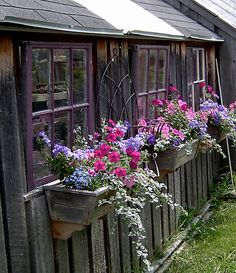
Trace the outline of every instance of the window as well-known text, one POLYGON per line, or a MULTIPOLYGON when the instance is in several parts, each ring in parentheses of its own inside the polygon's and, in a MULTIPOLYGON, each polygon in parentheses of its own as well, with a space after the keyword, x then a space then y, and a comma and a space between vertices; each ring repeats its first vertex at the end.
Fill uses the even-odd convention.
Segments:
POLYGON ((200 98, 199 85, 200 82, 204 82, 206 80, 205 77, 206 73, 205 70, 205 50, 202 48, 188 48, 187 53, 187 70, 188 90, 188 99, 189 105, 193 107, 194 110, 198 110, 200 102, 200 98))
POLYGON ((137 46, 136 68, 136 88, 138 99, 138 117, 147 117, 149 113, 149 106, 152 100, 156 98, 166 98, 167 94, 167 90, 168 78, 167 79, 168 71, 168 56, 169 52, 168 47, 160 46, 137 46))
POLYGON ((48 167, 45 166, 45 162, 39 153, 35 148, 34 142, 36 137, 40 131, 45 131, 51 140, 53 148, 54 143, 70 146, 72 146, 74 136, 73 130, 79 126, 81 126, 83 134, 87 136, 89 132, 93 131, 93 125, 91 85, 91 45, 49 44, 39 44, 33 43, 29 45, 27 53, 28 64, 27 68, 28 96, 28 114, 29 120, 27 138, 28 136, 28 178, 31 190, 34 186, 43 184, 52 180, 53 178, 48 167))

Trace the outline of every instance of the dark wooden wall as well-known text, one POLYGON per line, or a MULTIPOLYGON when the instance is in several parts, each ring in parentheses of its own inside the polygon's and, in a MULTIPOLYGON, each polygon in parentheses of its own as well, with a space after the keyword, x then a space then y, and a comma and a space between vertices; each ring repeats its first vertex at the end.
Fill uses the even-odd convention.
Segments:
MULTIPOLYGON (((11 37, 5 37, 0 40, 1 44, 0 51, 0 100, 0 108, 0 195, 0 273, 122 273, 137 272, 141 262, 136 258, 132 243, 128 236, 129 231, 123 220, 112 212, 104 219, 96 221, 84 231, 74 233, 71 239, 65 241, 53 239, 51 235, 51 224, 44 192, 40 188, 27 193, 26 186, 26 171, 24 161, 25 119, 23 112, 26 99, 25 95, 19 96, 19 88, 15 89, 13 45, 11 37)), ((209 189, 213 176, 217 176, 218 158, 214 153, 200 154, 197 158, 179 169, 174 174, 169 174, 165 181, 168 187, 168 191, 173 194, 175 201, 182 204, 185 208, 197 206, 208 199, 209 189)), ((152 205, 147 204, 142 213, 142 218, 148 234, 146 244, 151 256, 162 248, 163 244, 171 235, 176 233, 178 215, 166 205, 156 211, 152 205)), ((97 55, 97 67, 95 80, 99 83, 99 78, 114 48, 120 47, 125 63, 129 60, 128 41, 121 43, 114 40, 107 41, 100 39, 97 44, 95 55, 97 55)), ((172 64, 171 76, 179 88, 184 87, 186 70, 185 61, 185 44, 172 43, 171 48, 172 64)), ((25 93, 22 88, 21 94, 25 93)))

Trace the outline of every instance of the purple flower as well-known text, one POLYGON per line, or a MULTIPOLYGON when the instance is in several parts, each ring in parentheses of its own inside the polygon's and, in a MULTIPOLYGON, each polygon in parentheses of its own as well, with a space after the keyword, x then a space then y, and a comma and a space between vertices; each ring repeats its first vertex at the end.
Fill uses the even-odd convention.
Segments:
POLYGON ((56 144, 55 143, 54 149, 52 151, 53 155, 56 156, 60 153, 66 156, 70 156, 72 154, 71 150, 67 147, 62 145, 56 144))
POLYGON ((50 140, 44 131, 40 131, 42 132, 39 132, 38 136, 39 134, 39 137, 41 137, 44 143, 49 147, 51 147, 51 141, 50 140))
POLYGON ((148 136, 147 141, 149 145, 154 145, 156 142, 155 136, 152 134, 148 136))
POLYGON ((136 151, 138 151, 143 144, 144 144, 143 141, 143 135, 144 134, 140 133, 138 134, 134 137, 132 137, 130 138, 125 141, 125 150, 130 148, 136 151))

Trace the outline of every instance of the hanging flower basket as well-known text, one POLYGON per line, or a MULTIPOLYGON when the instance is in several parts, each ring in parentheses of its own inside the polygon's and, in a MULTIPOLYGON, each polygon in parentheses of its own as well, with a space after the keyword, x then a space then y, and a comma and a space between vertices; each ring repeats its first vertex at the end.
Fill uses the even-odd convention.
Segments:
POLYGON ((191 145, 192 145, 192 150, 190 154, 187 153, 186 149, 186 145, 183 145, 182 148, 178 150, 171 148, 161 152, 158 152, 156 157, 152 159, 151 167, 154 171, 156 170, 160 172, 160 177, 162 178, 168 173, 173 172, 181 166, 194 159, 197 155, 199 146, 199 142, 198 140, 194 140, 191 145))
POLYGON ((57 183, 53 183, 43 186, 45 192, 49 210, 50 215, 52 222, 52 228, 53 238, 62 239, 68 239, 72 234, 75 231, 83 230, 86 226, 90 225, 93 221, 102 217, 108 213, 113 207, 112 204, 107 203, 100 206, 98 206, 99 200, 106 199, 114 195, 114 191, 112 191, 107 187, 102 187, 95 191, 79 190, 66 188, 62 183, 58 182, 57 183))
POLYGON ((208 132, 211 136, 212 138, 216 139, 217 144, 218 143, 222 141, 226 138, 226 134, 222 129, 217 126, 211 125, 212 124, 208 125, 208 132))

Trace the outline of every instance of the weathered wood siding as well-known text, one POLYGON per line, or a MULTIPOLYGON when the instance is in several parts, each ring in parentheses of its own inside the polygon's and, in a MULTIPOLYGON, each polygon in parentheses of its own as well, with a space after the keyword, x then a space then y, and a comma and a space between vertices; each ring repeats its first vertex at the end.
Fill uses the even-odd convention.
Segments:
MULTIPOLYGON (((26 202, 27 210, 27 216, 28 234, 30 241, 31 271, 35 273, 60 273, 128 273, 140 267, 140 261, 136 258, 134 249, 131 240, 128 236, 128 229, 123 220, 115 215, 114 211, 108 214, 104 220, 96 220, 85 230, 73 233, 73 237, 65 241, 61 240, 52 239, 51 234, 51 226, 45 199, 43 195, 33 197, 26 202)), ((179 203, 186 208, 196 208, 209 198, 209 190, 214 176, 217 176, 218 164, 217 155, 213 152, 203 154, 199 153, 197 158, 183 166, 175 172, 167 176, 165 180, 168 187, 168 191, 173 195, 175 202, 179 203)), ((141 215, 147 231, 147 236, 146 245, 151 256, 161 250, 164 242, 172 235, 176 233, 178 218, 178 213, 172 210, 166 205, 156 210, 153 205, 147 204, 141 215)))

